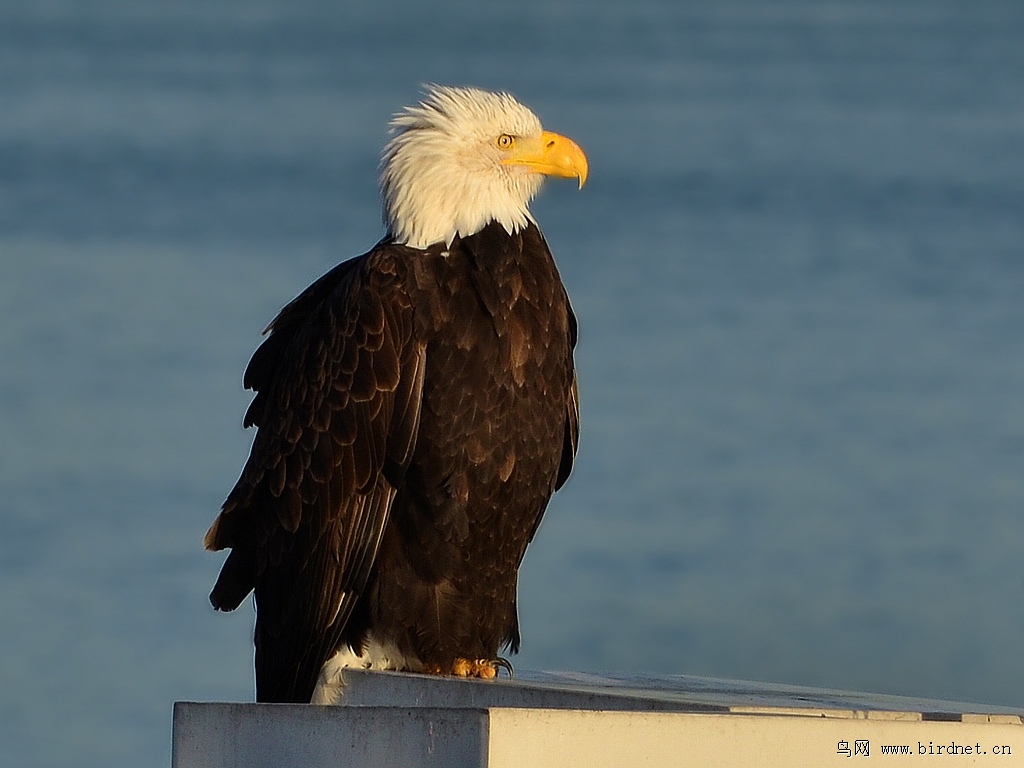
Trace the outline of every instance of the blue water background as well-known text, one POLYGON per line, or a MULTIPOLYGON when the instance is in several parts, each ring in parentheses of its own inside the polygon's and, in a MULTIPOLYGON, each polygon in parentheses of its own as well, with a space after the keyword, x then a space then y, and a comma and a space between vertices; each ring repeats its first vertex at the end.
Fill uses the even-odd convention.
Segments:
POLYGON ((217 616, 205 600, 222 558, 201 552, 201 537, 238 473, 252 436, 242 431, 241 371, 276 309, 334 263, 369 248, 381 234, 375 165, 388 118, 428 81, 509 89, 588 151, 593 176, 584 191, 552 182, 533 206, 558 260, 579 316, 583 435, 574 477, 556 498, 525 563, 520 586, 524 668, 699 674, 1024 705, 1024 16, 1020 0, 555 1, 334 2, 250 0, 0 0, 0 742, 5 766, 154 766, 168 763, 171 702, 177 699, 250 700, 252 608, 217 616))

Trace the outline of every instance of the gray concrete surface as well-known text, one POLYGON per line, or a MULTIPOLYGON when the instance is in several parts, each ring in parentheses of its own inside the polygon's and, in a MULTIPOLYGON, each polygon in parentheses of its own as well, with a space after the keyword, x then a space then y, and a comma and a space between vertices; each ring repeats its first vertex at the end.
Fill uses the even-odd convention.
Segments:
POLYGON ((522 673, 515 680, 477 681, 404 674, 349 671, 346 676, 341 706, 178 702, 174 709, 172 768, 315 768, 399 766, 403 768, 592 768, 718 766, 849 766, 852 757, 870 757, 872 766, 905 765, 910 756, 927 756, 929 765, 1024 765, 1024 711, 1009 708, 694 677, 620 677, 570 673, 522 673))

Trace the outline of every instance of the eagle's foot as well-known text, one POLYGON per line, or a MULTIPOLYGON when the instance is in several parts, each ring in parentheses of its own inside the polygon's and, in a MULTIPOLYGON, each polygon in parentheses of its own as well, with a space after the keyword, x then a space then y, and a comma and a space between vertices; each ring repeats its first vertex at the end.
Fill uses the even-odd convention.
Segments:
POLYGON ((493 679, 497 677, 500 669, 504 669, 511 680, 513 673, 512 665, 505 659, 500 657, 492 660, 482 659, 476 660, 457 658, 450 667, 440 664, 429 664, 424 666, 424 672, 428 674, 447 675, 464 678, 493 679))
POLYGON ((452 674, 461 677, 470 677, 482 679, 493 679, 497 677, 500 669, 505 669, 510 679, 513 673, 511 664, 504 658, 469 660, 459 658, 453 665, 452 674))
POLYGON ((452 670, 452 675, 459 677, 470 677, 484 679, 493 679, 497 674, 496 668, 492 664, 485 660, 472 660, 459 658, 453 663, 452 670))

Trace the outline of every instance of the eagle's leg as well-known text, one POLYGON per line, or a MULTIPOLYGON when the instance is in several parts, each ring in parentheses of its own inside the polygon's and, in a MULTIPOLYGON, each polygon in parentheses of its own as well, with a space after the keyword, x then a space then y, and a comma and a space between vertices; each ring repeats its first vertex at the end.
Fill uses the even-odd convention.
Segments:
POLYGON ((427 674, 446 675, 468 678, 493 679, 497 677, 499 669, 504 669, 511 680, 513 673, 512 666, 508 660, 499 657, 491 660, 484 659, 474 660, 463 658, 457 658, 449 667, 439 664, 429 664, 424 666, 424 670, 427 674))
POLYGON ((472 677, 484 679, 493 679, 497 677, 500 669, 505 669, 510 679, 514 676, 511 663, 506 659, 499 657, 491 660, 484 659, 476 660, 457 659, 453 667, 453 674, 462 677, 472 677))

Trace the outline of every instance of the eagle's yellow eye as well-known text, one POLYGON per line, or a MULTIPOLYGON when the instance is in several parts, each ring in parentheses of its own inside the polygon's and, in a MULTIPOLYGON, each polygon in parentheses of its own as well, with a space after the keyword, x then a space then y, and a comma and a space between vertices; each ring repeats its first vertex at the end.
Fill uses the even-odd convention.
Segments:
POLYGON ((514 137, 508 134, 503 134, 498 137, 496 144, 499 148, 503 150, 511 149, 515 142, 514 137))

